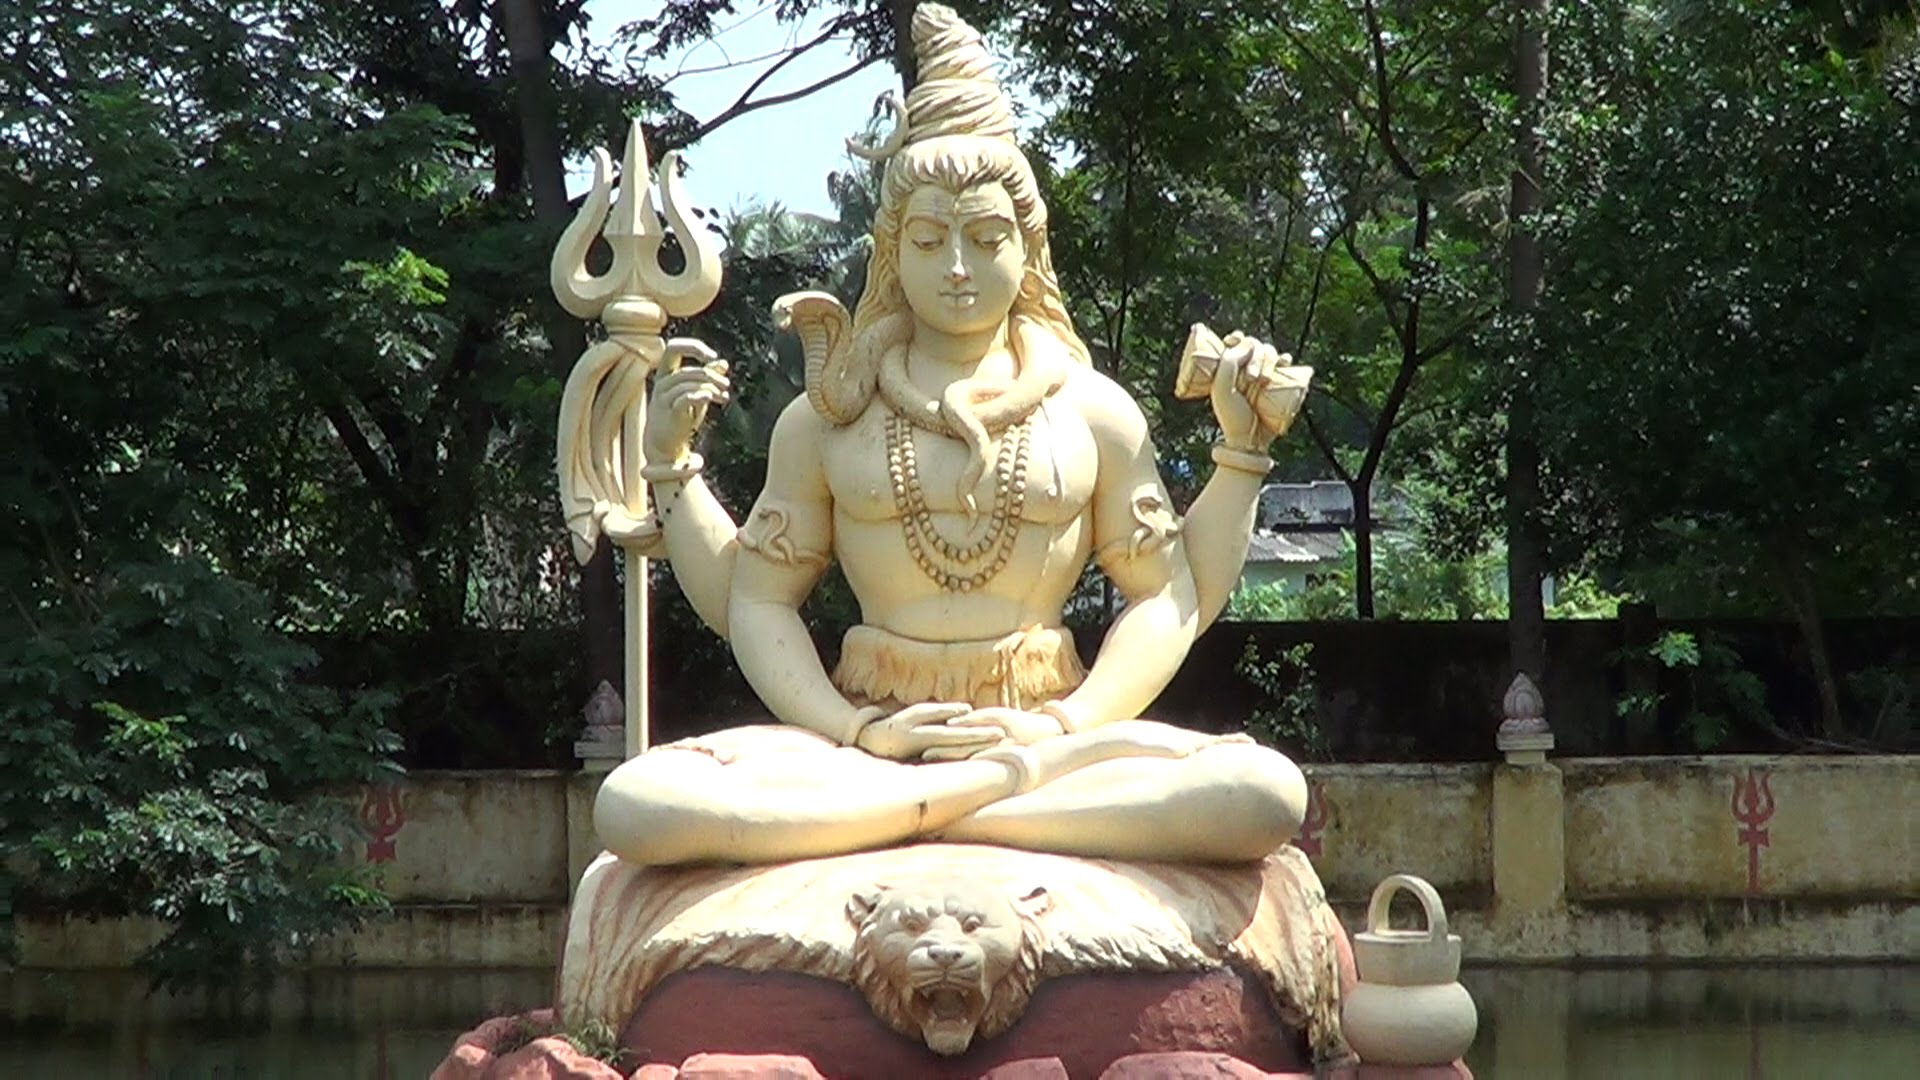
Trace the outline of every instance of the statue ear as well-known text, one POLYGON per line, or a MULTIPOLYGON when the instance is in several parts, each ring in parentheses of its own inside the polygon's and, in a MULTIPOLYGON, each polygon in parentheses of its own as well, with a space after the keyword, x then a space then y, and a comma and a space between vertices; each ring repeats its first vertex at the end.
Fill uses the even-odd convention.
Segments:
POLYGON ((877 909, 886 890, 886 886, 873 886, 853 893, 848 902, 847 915, 855 925, 862 925, 877 909))
POLYGON ((1036 886, 1032 890, 1016 899, 1016 907, 1028 916, 1037 918, 1052 909, 1052 898, 1045 888, 1036 886))

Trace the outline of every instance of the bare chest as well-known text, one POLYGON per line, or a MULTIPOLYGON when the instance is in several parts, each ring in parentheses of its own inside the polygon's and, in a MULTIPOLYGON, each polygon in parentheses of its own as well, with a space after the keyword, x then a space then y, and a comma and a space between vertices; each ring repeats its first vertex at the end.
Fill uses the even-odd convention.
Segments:
POLYGON ((997 505, 1035 523, 1061 523, 1078 517, 1092 499, 1098 470, 1098 450, 1084 421, 1072 410, 1055 401, 1035 411, 1024 426, 1010 427, 993 440, 982 463, 961 440, 914 428, 891 418, 891 412, 877 400, 858 421, 828 435, 826 476, 836 511, 862 521, 898 520, 917 504, 936 514, 968 514, 967 496, 980 516, 990 515, 997 505), (965 484, 971 468, 980 474, 970 488, 965 484))

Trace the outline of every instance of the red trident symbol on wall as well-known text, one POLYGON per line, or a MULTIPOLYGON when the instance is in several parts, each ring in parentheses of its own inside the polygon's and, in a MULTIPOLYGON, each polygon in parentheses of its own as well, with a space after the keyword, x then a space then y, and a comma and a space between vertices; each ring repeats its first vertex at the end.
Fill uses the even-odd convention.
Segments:
POLYGON ((1328 822, 1329 813, 1322 784, 1309 781, 1307 807, 1299 832, 1292 843, 1310 857, 1318 857, 1322 850, 1321 833, 1328 822))
POLYGON ((395 838, 405 823, 405 811, 400 787, 396 785, 381 785, 368 787, 358 814, 369 835, 367 846, 366 861, 370 863, 392 862, 396 856, 395 838))
POLYGON ((1771 845, 1766 826, 1775 812, 1775 800, 1770 788, 1770 776, 1765 770, 1749 769, 1745 777, 1736 776, 1731 804, 1733 816, 1738 824, 1737 837, 1739 843, 1748 849, 1748 895, 1757 895, 1761 892, 1759 879, 1760 849, 1771 845))

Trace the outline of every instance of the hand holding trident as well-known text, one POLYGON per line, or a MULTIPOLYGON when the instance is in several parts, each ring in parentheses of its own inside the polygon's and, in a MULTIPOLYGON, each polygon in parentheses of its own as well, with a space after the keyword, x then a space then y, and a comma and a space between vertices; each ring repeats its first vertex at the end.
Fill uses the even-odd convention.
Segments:
POLYGON ((655 210, 642 127, 632 121, 622 163, 621 196, 608 219, 612 193, 611 160, 605 149, 595 148, 593 189, 555 247, 550 270, 552 290, 562 307, 577 318, 602 321, 608 338, 590 346, 576 363, 564 388, 559 421, 557 467, 563 507, 576 559, 588 562, 602 532, 625 551, 625 751, 629 758, 648 748, 646 693, 648 638, 647 558, 661 554, 662 528, 648 507, 643 442, 649 375, 672 370, 683 356, 712 361, 715 354, 695 338, 662 339, 668 317, 690 317, 708 308, 718 293, 721 277, 720 247, 714 235, 689 217, 677 174, 677 154, 666 154, 659 176, 664 211, 686 260, 683 269, 671 275, 662 269, 658 254, 667 235, 655 210), (585 262, 597 235, 603 235, 613 257, 604 274, 589 274, 585 262))

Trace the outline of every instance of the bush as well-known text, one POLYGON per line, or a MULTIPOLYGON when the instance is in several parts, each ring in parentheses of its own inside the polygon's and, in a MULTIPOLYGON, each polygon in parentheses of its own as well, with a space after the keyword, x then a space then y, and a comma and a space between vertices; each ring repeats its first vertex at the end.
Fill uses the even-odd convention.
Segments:
POLYGON ((341 857, 353 827, 344 804, 328 793, 379 776, 395 743, 380 721, 388 700, 379 693, 342 693, 301 683, 299 675, 313 657, 270 627, 265 600, 257 591, 190 557, 161 562, 120 565, 91 584, 49 590, 31 604, 13 590, 13 609, 0 616, 0 895, 11 895, 15 910, 157 917, 170 925, 166 936, 142 960, 162 982, 230 977, 244 968, 270 965, 385 903, 362 869, 341 857))

